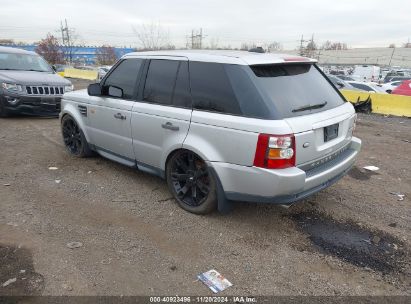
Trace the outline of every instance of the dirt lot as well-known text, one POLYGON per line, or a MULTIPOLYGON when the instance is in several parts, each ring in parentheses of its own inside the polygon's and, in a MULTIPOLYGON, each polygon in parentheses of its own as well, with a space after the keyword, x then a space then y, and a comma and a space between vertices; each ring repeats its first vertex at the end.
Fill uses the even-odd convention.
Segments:
POLYGON ((411 295, 411 199, 411 119, 360 115, 355 134, 363 140, 364 147, 355 168, 337 184, 288 209, 270 205, 238 203, 232 213, 225 215, 196 216, 180 209, 172 199, 163 180, 99 157, 79 159, 70 156, 65 150, 60 136, 59 121, 54 118, 14 117, 0 120, 0 294, 87 295, 212 295, 211 291, 195 278, 197 274, 215 268, 234 284, 221 295, 411 295), (361 167, 373 164, 381 169, 375 173, 368 173, 361 167), (81 242, 80 247, 71 249, 66 246, 71 242, 81 242), (391 192, 406 194, 402 201, 391 192), (52 166, 59 169, 48 170, 52 166))

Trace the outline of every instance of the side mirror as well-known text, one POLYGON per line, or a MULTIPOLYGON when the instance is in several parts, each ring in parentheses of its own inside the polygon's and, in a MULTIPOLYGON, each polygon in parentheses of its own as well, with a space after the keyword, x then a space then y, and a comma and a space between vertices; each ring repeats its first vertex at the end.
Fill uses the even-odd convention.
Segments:
POLYGON ((51 66, 53 71, 56 73, 57 71, 57 69, 55 65, 53 65, 51 66))
POLYGON ((93 96, 101 96, 102 94, 102 89, 99 83, 94 83, 89 85, 87 91, 88 91, 88 95, 93 96))
POLYGON ((109 86, 108 89, 108 95, 112 97, 122 98, 123 96, 123 90, 120 88, 113 86, 109 86))
POLYGON ((337 82, 337 84, 340 90, 341 89, 344 87, 344 84, 340 82, 337 82))

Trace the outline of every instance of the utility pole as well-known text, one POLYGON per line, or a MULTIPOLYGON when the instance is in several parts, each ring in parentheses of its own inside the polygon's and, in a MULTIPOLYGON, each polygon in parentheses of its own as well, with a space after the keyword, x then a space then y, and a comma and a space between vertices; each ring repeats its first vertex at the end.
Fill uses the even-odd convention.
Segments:
POLYGON ((389 65, 391 68, 391 64, 395 51, 395 47, 394 47, 390 58, 389 65))
POLYGON ((191 39, 191 48, 194 49, 201 49, 202 47, 202 41, 205 37, 205 35, 203 35, 203 31, 201 27, 199 31, 199 32, 192 30, 191 36, 188 37, 191 39))
POLYGON ((303 56, 303 46, 304 38, 302 34, 300 42, 300 56, 303 56))
MULTIPOLYGON (((305 55, 303 43, 305 42, 309 42, 311 40, 304 40, 304 36, 302 34, 300 42, 300 53, 299 51, 300 56, 304 56, 305 55)), ((315 36, 312 36, 312 41, 314 37, 315 36)))
POLYGON ((64 52, 68 54, 69 63, 72 63, 72 52, 71 48, 70 31, 68 27, 67 20, 66 18, 65 21, 65 26, 63 26, 63 22, 61 20, 61 29, 62 39, 62 43, 65 49, 64 52))
POLYGON ((202 28, 200 28, 199 41, 199 49, 202 49, 202 38, 203 40, 202 28))

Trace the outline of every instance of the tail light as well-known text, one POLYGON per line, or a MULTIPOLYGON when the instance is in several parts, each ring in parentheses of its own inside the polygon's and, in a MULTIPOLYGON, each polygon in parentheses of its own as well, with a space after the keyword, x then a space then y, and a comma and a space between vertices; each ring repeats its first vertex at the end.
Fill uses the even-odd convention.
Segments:
POLYGON ((296 166, 295 165, 295 139, 294 135, 281 135, 259 134, 256 150, 254 161, 254 166, 263 168, 272 169, 282 169, 296 166))

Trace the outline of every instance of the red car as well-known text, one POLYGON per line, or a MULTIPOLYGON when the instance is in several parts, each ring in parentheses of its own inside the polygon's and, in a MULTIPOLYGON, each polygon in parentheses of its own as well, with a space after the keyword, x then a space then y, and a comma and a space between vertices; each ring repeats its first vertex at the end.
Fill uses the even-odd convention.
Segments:
POLYGON ((403 95, 407 96, 411 96, 411 80, 405 80, 407 81, 403 81, 401 85, 400 85, 396 88, 393 90, 392 90, 391 94, 403 95))

